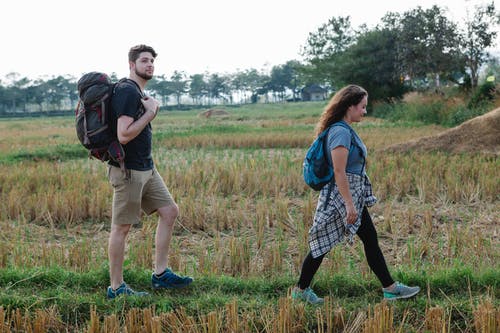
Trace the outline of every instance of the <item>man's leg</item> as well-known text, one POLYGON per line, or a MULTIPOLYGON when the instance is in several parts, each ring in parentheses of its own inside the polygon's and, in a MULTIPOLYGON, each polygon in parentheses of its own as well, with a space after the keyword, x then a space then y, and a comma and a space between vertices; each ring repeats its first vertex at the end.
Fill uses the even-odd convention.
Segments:
POLYGON ((169 248, 172 236, 174 224, 179 212, 178 206, 174 203, 173 204, 159 208, 157 211, 159 215, 158 225, 157 225, 155 241, 155 273, 160 274, 165 271, 168 266, 168 256, 169 248))
POLYGON ((159 216, 155 239, 155 268, 152 277, 152 285, 154 289, 163 288, 182 288, 188 286, 194 280, 190 277, 182 277, 171 271, 168 267, 168 258, 170 245, 175 221, 179 213, 179 209, 168 190, 163 180, 156 170, 154 170, 151 178, 144 188, 142 206, 144 211, 148 214, 157 212, 159 216))
POLYGON ((122 282, 124 281, 123 276, 123 267, 125 248, 125 241, 131 226, 130 224, 122 225, 112 224, 109 239, 108 248, 108 252, 110 276, 110 282, 111 288, 115 289, 119 287, 122 282))
POLYGON ((176 274, 168 268, 168 257, 175 219, 178 217, 178 206, 174 203, 158 208, 159 218, 155 240, 155 271, 152 275, 152 285, 154 289, 163 288, 182 288, 186 287, 192 283, 193 279, 187 276, 183 277, 176 274))

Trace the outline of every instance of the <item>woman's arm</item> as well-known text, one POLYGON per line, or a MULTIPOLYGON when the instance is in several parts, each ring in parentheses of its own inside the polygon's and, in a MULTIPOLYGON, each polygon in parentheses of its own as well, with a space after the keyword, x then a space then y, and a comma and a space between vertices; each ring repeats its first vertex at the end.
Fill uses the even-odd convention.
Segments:
POLYGON ((346 170, 348 154, 349 153, 348 149, 342 146, 339 146, 331 151, 332 160, 334 167, 334 173, 335 181, 337 185, 339 191, 344 201, 346 206, 347 216, 347 224, 353 224, 357 220, 358 214, 354 206, 352 196, 349 188, 349 184, 347 179, 346 170))

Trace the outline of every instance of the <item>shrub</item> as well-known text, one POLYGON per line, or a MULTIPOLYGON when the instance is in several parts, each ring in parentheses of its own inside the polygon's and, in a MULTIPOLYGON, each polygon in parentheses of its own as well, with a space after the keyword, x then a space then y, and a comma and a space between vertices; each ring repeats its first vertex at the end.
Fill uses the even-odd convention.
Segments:
POLYGON ((495 96, 496 92, 494 83, 486 82, 477 89, 466 105, 462 98, 456 95, 449 95, 458 90, 453 90, 447 91, 447 96, 432 94, 415 94, 406 96, 404 102, 400 103, 381 103, 373 105, 373 116, 397 122, 404 122, 428 124, 434 124, 451 127, 456 126, 470 119, 484 114, 490 110, 494 105, 495 96))
POLYGON ((483 103, 476 107, 472 108, 467 106, 458 106, 450 113, 448 118, 444 125, 452 127, 459 125, 464 122, 475 117, 479 116, 484 114, 490 110, 490 104, 483 103))
POLYGON ((376 117, 381 117, 393 121, 401 121, 418 122, 426 124, 442 124, 446 118, 447 110, 445 103, 438 101, 434 101, 432 102, 423 104, 417 103, 408 103, 384 104, 380 104, 374 107, 373 115, 376 117))
POLYGON ((471 109, 480 107, 494 100, 495 96, 495 86, 493 82, 486 82, 479 86, 474 93, 471 98, 467 106, 471 109))

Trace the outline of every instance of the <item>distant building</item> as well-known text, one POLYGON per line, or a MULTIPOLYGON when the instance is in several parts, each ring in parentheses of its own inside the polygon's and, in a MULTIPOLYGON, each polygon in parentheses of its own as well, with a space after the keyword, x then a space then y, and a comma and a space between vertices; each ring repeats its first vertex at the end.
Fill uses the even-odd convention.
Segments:
POLYGON ((326 99, 327 91, 326 89, 316 84, 312 84, 303 88, 301 91, 302 100, 305 101, 322 101, 326 99))

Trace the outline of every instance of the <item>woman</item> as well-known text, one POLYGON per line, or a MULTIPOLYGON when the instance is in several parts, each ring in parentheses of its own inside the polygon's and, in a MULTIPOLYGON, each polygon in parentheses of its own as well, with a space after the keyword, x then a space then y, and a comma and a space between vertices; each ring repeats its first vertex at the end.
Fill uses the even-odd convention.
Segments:
POLYGON ((329 129, 327 142, 334 168, 334 182, 328 184, 321 190, 314 218, 313 225, 309 231, 309 239, 310 251, 304 260, 298 284, 292 289, 292 297, 314 304, 323 304, 323 299, 317 296, 309 286, 325 255, 337 244, 346 238, 350 243, 353 239, 353 235, 357 234, 363 243, 366 257, 370 268, 375 274, 382 285, 384 298, 390 300, 413 297, 420 291, 419 287, 409 287, 393 280, 389 272, 383 255, 378 244, 377 234, 367 208, 375 204, 376 200, 372 193, 372 187, 365 171, 365 161, 367 154, 366 146, 350 125, 355 122, 359 122, 366 113, 368 94, 363 88, 356 85, 349 85, 338 91, 332 98, 326 107, 316 127, 317 136, 325 130, 329 129))

